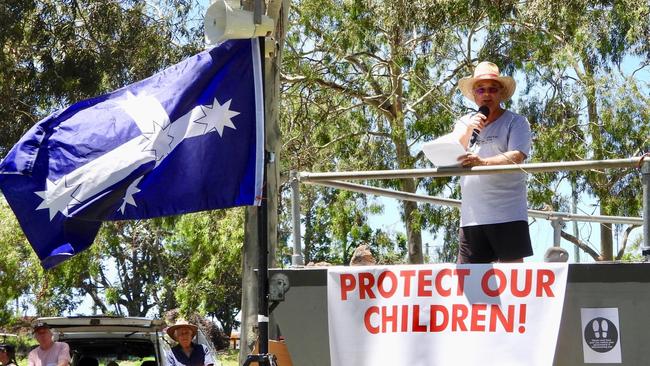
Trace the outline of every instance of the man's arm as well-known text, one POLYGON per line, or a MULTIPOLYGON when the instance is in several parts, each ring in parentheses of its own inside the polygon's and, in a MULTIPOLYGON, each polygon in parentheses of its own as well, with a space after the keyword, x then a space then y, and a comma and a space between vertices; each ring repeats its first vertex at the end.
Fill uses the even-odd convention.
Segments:
POLYGON ((35 366, 35 359, 34 361, 35 353, 35 349, 28 354, 28 366, 35 366))
POLYGON ((59 344, 62 344, 61 348, 58 354, 57 365, 58 366, 69 366, 71 360, 70 357, 70 352, 69 345, 66 343, 62 342, 59 344))
POLYGON ((497 165, 520 164, 525 160, 526 156, 525 154, 517 150, 509 151, 491 157, 483 158, 474 153, 470 153, 464 156, 459 159, 463 167, 485 166, 488 165, 497 165))

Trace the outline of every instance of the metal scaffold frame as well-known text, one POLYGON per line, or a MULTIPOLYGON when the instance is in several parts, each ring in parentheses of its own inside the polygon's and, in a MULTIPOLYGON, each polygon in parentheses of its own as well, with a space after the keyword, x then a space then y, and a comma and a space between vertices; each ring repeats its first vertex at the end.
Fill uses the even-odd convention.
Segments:
POLYGON ((528 216, 551 221, 554 231, 554 246, 559 246, 562 221, 590 222, 635 225, 643 225, 643 236, 642 253, 646 261, 650 260, 650 237, 649 228, 650 206, 650 159, 645 156, 622 159, 520 164, 489 166, 480 166, 469 168, 444 168, 397 170, 333 172, 319 173, 291 171, 293 240, 292 266, 303 266, 300 220, 300 183, 312 184, 410 201, 435 204, 460 208, 461 200, 442 198, 375 187, 344 181, 349 180, 444 177, 487 174, 534 173, 599 169, 640 168, 643 188, 643 217, 580 215, 564 212, 537 210, 528 210, 528 216))

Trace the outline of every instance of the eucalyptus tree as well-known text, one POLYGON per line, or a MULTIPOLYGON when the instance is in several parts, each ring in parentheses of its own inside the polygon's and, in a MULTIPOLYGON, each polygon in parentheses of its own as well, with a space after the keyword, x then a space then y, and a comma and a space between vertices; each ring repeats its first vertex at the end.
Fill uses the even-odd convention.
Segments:
MULTIPOLYGON (((297 152, 290 157, 292 168, 339 170, 409 169, 429 165, 418 151, 422 142, 449 132, 455 116, 464 112, 462 101, 455 91, 455 83, 461 77, 470 73, 478 58, 492 55, 491 51, 475 44, 473 34, 514 9, 514 2, 484 3, 479 4, 462 1, 435 2, 421 1, 325 1, 303 0, 294 2, 291 28, 289 32, 284 80, 287 86, 286 100, 285 149, 297 152)), ((401 217, 405 224, 408 243, 408 262, 423 263, 421 231, 424 226, 434 232, 443 227, 447 233, 455 226, 453 210, 403 201, 401 217)), ((410 194, 420 190, 433 195, 442 194, 459 195, 449 179, 417 179, 404 178, 378 183, 410 194)), ((482 36, 487 43, 492 40, 492 34, 482 31, 482 36)))
POLYGON ((3 197, 0 201, 0 318, 6 319, 32 308, 36 310, 37 314, 44 316, 55 316, 74 311, 82 301, 82 292, 77 285, 79 281, 87 276, 91 261, 91 256, 89 252, 84 253, 50 271, 43 270, 37 257, 29 245, 16 219, 3 197), (18 310, 13 306, 18 303, 18 310))
POLYGON ((239 311, 242 292, 241 282, 242 260, 242 250, 245 237, 243 209, 231 209, 197 213, 181 216, 175 225, 174 236, 165 246, 170 270, 174 271, 176 275, 167 274, 167 280, 177 279, 172 288, 174 297, 178 303, 180 312, 185 315, 196 312, 217 318, 225 334, 230 334, 233 328, 239 325, 236 316, 239 311))
MULTIPOLYGON (((524 77, 516 96, 517 104, 510 102, 506 106, 529 116, 535 136, 533 159, 539 161, 594 159, 637 155, 647 147, 647 96, 642 82, 632 74, 621 75, 621 62, 631 56, 641 59, 641 67, 648 66, 648 4, 635 2, 569 1, 432 2, 374 1, 305 1, 296 1, 285 66, 287 90, 285 109, 296 112, 287 116, 285 125, 286 149, 291 152, 294 146, 302 146, 289 159, 294 166, 319 162, 307 167, 328 170, 406 169, 425 165, 416 151, 419 142, 448 132, 454 116, 463 113, 463 103, 455 89, 457 79, 470 73, 477 61, 488 59, 498 63, 506 73, 524 77), (303 138, 299 132, 309 131, 303 138)), ((535 206, 564 204, 566 200, 551 187, 568 178, 575 180, 581 190, 598 198, 602 214, 638 214, 638 179, 628 171, 609 174, 596 173, 550 174, 535 176, 531 179, 531 204, 535 206)), ((446 244, 456 243, 454 211, 405 202, 402 215, 407 229, 410 262, 421 262, 420 228, 443 228, 446 244)), ((402 179, 388 182, 388 186, 409 192, 421 191, 458 197, 458 191, 445 180, 423 180, 402 179)), ((600 258, 611 259, 611 234, 604 225, 600 258)), ((453 248, 444 248, 440 253, 445 260, 453 259, 453 248)))
MULTIPOLYGON (((522 70, 529 86, 529 95, 523 99, 522 108, 533 125, 536 137, 534 159, 540 161, 603 159, 638 156, 648 151, 650 132, 650 100, 648 96, 650 68, 650 48, 647 41, 650 34, 650 3, 634 1, 585 1, 555 2, 527 1, 526 6, 519 8, 509 27, 501 33, 510 40, 501 44, 502 52, 513 56, 516 67, 522 70)), ((641 187, 638 172, 628 169, 611 172, 591 171, 572 173, 545 174, 533 182, 535 199, 552 204, 555 208, 567 206, 567 199, 548 188, 565 180, 573 181, 577 190, 595 198, 603 215, 638 216, 641 211, 641 187)), ((590 250, 585 244, 569 233, 563 232, 563 237, 585 249, 596 260, 614 260, 612 224, 601 224, 599 250, 590 250)), ((625 239, 633 227, 625 229, 625 239)))
POLYGON ((165 251, 164 244, 172 236, 174 218, 114 222, 103 225, 99 236, 91 250, 93 260, 85 276, 76 284, 84 294, 92 298, 94 307, 102 313, 106 313, 127 316, 138 316, 142 317, 158 315, 177 306, 174 296, 174 285, 186 272, 177 273, 173 271, 173 264, 169 254, 165 251))
POLYGON ((0 122, 4 132, 0 138, 0 153, 3 157, 7 151, 31 125, 54 110, 77 101, 93 97, 149 76, 198 50, 202 40, 202 30, 196 17, 198 3, 182 0, 136 1, 126 0, 75 0, 71 1, 49 0, 8 0, 0 3, 0 43, 2 47, 0 54, 0 122))

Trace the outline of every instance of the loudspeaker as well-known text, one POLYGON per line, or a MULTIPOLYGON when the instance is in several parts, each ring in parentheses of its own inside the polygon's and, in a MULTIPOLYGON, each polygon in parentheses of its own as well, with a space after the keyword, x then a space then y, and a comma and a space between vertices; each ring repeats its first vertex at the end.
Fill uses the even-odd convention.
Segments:
POLYGON ((204 20, 205 38, 207 45, 214 45, 229 39, 243 39, 264 36, 273 31, 274 23, 270 17, 262 15, 262 24, 254 24, 253 16, 253 12, 243 10, 239 9, 239 0, 217 0, 208 7, 204 20))

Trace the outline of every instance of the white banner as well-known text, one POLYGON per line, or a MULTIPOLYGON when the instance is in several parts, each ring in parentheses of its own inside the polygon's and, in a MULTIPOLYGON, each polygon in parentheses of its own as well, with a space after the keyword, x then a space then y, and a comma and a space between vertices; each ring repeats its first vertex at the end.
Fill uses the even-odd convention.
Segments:
POLYGON ((564 263, 524 263, 520 264, 481 264, 463 265, 447 264, 425 265, 336 267, 328 269, 328 309, 331 366, 396 365, 448 365, 552 366, 564 299, 568 265, 564 263))

